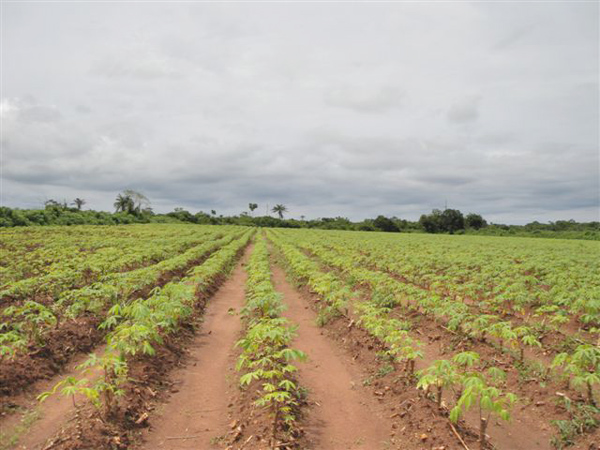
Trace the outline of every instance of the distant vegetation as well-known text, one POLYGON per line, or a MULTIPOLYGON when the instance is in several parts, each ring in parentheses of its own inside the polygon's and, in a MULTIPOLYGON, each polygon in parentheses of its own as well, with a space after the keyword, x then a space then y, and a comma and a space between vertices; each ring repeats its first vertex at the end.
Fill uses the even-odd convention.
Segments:
POLYGON ((117 196, 114 203, 115 213, 80 209, 87 203, 85 199, 77 198, 69 205, 66 201, 47 200, 43 209, 24 209, 0 207, 0 227, 59 225, 110 225, 140 223, 163 223, 226 224, 249 226, 271 227, 396 232, 415 232, 486 235, 497 236, 519 236, 553 238, 600 240, 600 222, 579 223, 572 220, 551 222, 546 224, 535 221, 524 225, 489 224, 480 214, 470 213, 465 216, 461 211, 453 209, 434 209, 431 213, 422 215, 418 221, 410 221, 393 216, 389 217, 380 215, 373 219, 353 222, 343 217, 321 218, 306 221, 303 215, 300 219, 284 219, 284 213, 290 213, 284 204, 278 204, 270 211, 278 216, 253 216, 254 212, 258 207, 258 203, 248 203, 248 210, 233 216, 218 215, 216 210, 193 213, 182 208, 176 208, 171 212, 164 214, 154 213, 147 198, 139 192, 127 190, 117 196))

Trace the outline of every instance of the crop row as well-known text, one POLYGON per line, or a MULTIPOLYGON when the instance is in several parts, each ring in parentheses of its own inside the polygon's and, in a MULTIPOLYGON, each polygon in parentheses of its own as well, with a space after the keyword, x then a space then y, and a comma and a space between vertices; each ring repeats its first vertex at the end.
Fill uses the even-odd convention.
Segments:
POLYGON ((291 324, 289 320, 279 315, 284 309, 280 293, 276 292, 271 281, 271 270, 269 262, 269 253, 264 238, 260 237, 257 241, 247 267, 248 277, 246 285, 246 301, 242 313, 246 326, 245 336, 236 343, 242 350, 238 360, 237 370, 243 372, 240 381, 242 387, 258 384, 255 404, 268 410, 272 419, 271 444, 273 448, 278 438, 278 432, 290 429, 295 421, 295 410, 298 405, 299 389, 293 375, 297 369, 293 362, 305 359, 305 354, 299 350, 290 347, 295 335, 296 327, 291 324))
POLYGON ((16 351, 23 351, 29 348, 39 348, 45 345, 45 335, 49 330, 59 328, 61 324, 85 314, 99 315, 115 305, 129 301, 139 295, 144 296, 145 292, 157 285, 164 274, 183 270, 206 257, 223 246, 228 244, 241 233, 233 231, 221 239, 212 240, 191 248, 183 253, 155 264, 128 272, 116 273, 105 276, 102 282, 97 282, 79 289, 63 291, 56 302, 46 305, 33 301, 27 301, 20 305, 7 307, 3 310, 4 321, 0 326, 0 354, 11 357, 15 356, 16 351))
POLYGON ((475 302, 482 307, 496 313, 510 312, 524 316, 535 315, 547 318, 550 325, 568 324, 572 317, 576 317, 578 326, 594 332, 600 325, 600 261, 597 257, 600 246, 596 243, 547 242, 538 240, 459 237, 452 239, 443 236, 433 237, 411 236, 392 239, 387 236, 371 236, 367 239, 362 234, 352 233, 343 236, 333 233, 311 233, 300 234, 302 240, 351 251, 357 264, 369 265, 400 276, 409 283, 464 302, 475 302))
POLYGON ((98 230, 82 227, 76 229, 70 228, 48 230, 39 242, 28 237, 20 244, 14 245, 14 241, 24 237, 20 234, 13 235, 14 240, 7 240, 7 231, 0 234, 0 244, 4 245, 0 261, 1 289, 3 284, 34 277, 39 277, 58 271, 81 269, 83 271, 102 271, 104 265, 110 264, 113 260, 125 257, 134 257, 129 264, 141 264, 145 259, 135 258, 137 254, 153 245, 157 248, 165 248, 198 241, 211 232, 210 228, 167 229, 161 228, 136 228, 128 231, 108 229, 98 230))
POLYGON ((169 238, 156 241, 137 241, 134 237, 124 241, 118 241, 91 254, 80 252, 74 255, 61 251, 57 251, 57 261, 47 266, 45 273, 6 283, 0 291, 0 298, 10 302, 23 299, 38 299, 47 303, 53 301, 59 293, 67 289, 71 289, 100 280, 107 275, 116 272, 122 272, 174 256, 192 246, 211 238, 214 233, 202 232, 195 235, 185 237, 169 238))

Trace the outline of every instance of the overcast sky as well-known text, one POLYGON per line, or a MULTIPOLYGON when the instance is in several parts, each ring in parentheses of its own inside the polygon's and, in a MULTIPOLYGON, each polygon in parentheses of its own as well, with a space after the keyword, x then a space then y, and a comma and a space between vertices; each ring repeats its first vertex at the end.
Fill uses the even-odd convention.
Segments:
POLYGON ((117 192, 129 188, 146 193, 158 213, 178 207, 237 215, 255 201, 263 213, 267 204, 284 203, 294 217, 346 216, 356 220, 380 214, 415 219, 434 208, 448 207, 480 213, 493 222, 514 223, 568 219, 599 220, 599 6, 598 2, 492 3, 442 2, 380 3, 27 3, 22 1, 2 4, 2 203, 7 206, 38 207, 47 199, 86 198, 88 208, 110 210, 117 192))

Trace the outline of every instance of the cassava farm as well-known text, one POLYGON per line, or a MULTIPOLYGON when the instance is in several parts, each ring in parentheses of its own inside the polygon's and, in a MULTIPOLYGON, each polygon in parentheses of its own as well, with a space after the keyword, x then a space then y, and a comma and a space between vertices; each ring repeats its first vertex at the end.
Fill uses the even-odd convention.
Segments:
POLYGON ((246 227, 221 225, 138 224, 134 225, 12 228, 0 231, 0 343, 1 449, 383 449, 476 450, 597 449, 600 442, 600 242, 570 240, 246 227))

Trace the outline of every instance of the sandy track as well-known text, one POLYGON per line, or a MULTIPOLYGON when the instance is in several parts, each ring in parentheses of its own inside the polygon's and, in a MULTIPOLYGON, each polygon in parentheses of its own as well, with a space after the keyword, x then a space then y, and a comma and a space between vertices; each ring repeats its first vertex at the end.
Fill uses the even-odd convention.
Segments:
POLYGON ((248 247, 242 259, 238 264, 229 278, 208 302, 201 330, 190 346, 190 353, 186 366, 173 374, 174 392, 167 403, 158 408, 157 413, 153 418, 149 432, 145 433, 141 448, 150 450, 165 449, 205 449, 212 448, 211 440, 227 429, 230 380, 234 376, 235 358, 234 345, 240 334, 242 325, 238 314, 230 314, 232 307, 237 313, 244 303, 244 289, 247 276, 243 266, 251 253, 251 247, 248 247))
POLYGON ((381 408, 371 394, 362 389, 362 373, 345 353, 329 340, 315 324, 316 316, 302 297, 286 280, 284 272, 278 267, 273 267, 273 280, 275 288, 284 295, 284 301, 289 308, 282 314, 299 326, 295 347, 307 353, 309 360, 304 363, 298 363, 300 384, 309 389, 309 400, 312 406, 307 412, 308 420, 306 427, 309 440, 317 442, 315 448, 333 450, 343 450, 356 448, 374 450, 385 448, 391 429, 391 425, 381 408))

